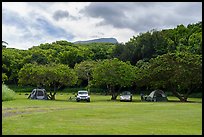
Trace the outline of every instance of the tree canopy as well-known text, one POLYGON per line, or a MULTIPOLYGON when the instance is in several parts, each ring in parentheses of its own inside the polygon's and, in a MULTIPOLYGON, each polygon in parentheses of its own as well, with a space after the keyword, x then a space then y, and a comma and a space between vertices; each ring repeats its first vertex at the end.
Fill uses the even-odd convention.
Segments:
POLYGON ((110 43, 90 43, 84 44, 76 43, 72 43, 65 40, 61 40, 50 43, 43 43, 37 46, 33 46, 27 50, 22 50, 13 48, 9 48, 5 45, 8 43, 2 40, 2 83, 9 84, 23 84, 21 85, 31 84, 37 86, 39 85, 48 87, 52 87, 52 89, 60 89, 60 87, 74 85, 78 82, 78 86, 92 86, 92 84, 99 85, 105 85, 112 93, 116 91, 117 94, 112 94, 112 99, 117 97, 118 92, 121 87, 137 85, 135 90, 139 91, 140 89, 148 90, 152 88, 162 88, 169 91, 169 90, 174 91, 174 95, 178 97, 181 101, 186 100, 190 93, 197 91, 201 92, 202 90, 202 37, 202 21, 197 23, 185 26, 182 24, 177 25, 175 28, 162 30, 151 30, 132 37, 127 43, 118 43, 114 44, 110 43), (134 75, 136 75, 133 83, 131 82, 134 75), (132 68, 134 65, 134 74, 132 68))
POLYGON ((122 87, 131 86, 135 78, 134 67, 131 65, 127 63, 121 61, 116 58, 110 60, 109 59, 98 62, 98 64, 94 67, 93 72, 93 79, 92 84, 101 85, 106 85, 112 95, 112 98, 110 99, 114 100, 116 99, 119 92, 122 87))
POLYGON ((192 91, 198 87, 201 87, 202 83, 202 60, 201 55, 194 54, 186 52, 179 52, 177 53, 169 53, 150 59, 149 63, 144 63, 138 62, 138 67, 136 75, 136 83, 138 83, 138 86, 147 86, 155 89, 168 89, 177 97, 182 101, 187 101, 187 99, 189 95, 192 91))
POLYGON ((34 64, 27 64, 20 70, 19 75, 19 84, 24 85, 30 85, 38 87, 45 87, 50 89, 50 91, 54 91, 54 93, 50 92, 50 97, 51 99, 55 99, 55 95, 58 89, 59 89, 63 86, 71 86, 76 84, 78 79, 76 72, 72 69, 70 69, 67 65, 59 64, 40 65, 34 64))

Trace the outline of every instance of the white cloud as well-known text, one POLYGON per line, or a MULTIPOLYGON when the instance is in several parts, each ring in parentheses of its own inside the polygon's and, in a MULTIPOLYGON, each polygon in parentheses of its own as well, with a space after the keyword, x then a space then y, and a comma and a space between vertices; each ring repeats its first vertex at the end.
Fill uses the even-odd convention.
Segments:
POLYGON ((197 23, 198 21, 202 21, 202 3, 197 2, 195 3, 170 3, 166 2, 162 3, 154 2, 150 3, 146 2, 144 3, 140 2, 126 3, 105 3, 75 2, 2 2, 2 40, 8 42, 10 47, 22 49, 27 49, 35 45, 48 42, 48 43, 63 39, 72 42, 82 40, 87 40, 104 37, 111 37, 115 38, 120 42, 127 42, 132 36, 151 29, 164 29, 174 27, 179 24, 183 24, 186 25, 192 23, 197 23), (66 15, 56 14, 57 11, 63 11, 66 15), (58 19, 57 15, 63 17, 58 19))
POLYGON ((15 12, 21 14, 22 16, 26 16, 28 12, 29 12, 33 9, 28 7, 30 6, 26 4, 28 3, 22 2, 2 2, 2 10, 6 9, 7 10, 15 12))
POLYGON ((8 41, 8 46, 6 47, 12 48, 23 49, 27 49, 28 44, 30 46, 34 46, 32 45, 37 44, 36 41, 28 40, 24 40, 21 38, 25 36, 24 35, 26 32, 25 31, 14 26, 7 26, 3 24, 2 27, 2 40, 6 41, 7 43, 8 41))
POLYGON ((33 46, 36 46, 42 43, 49 43, 54 41, 59 40, 59 39, 49 36, 44 35, 42 36, 40 31, 37 32, 35 29, 29 29, 30 32, 24 31, 26 30, 18 29, 18 28, 14 26, 10 26, 2 25, 2 33, 5 35, 2 35, 2 40, 8 42, 8 46, 6 47, 12 48, 23 49, 27 49, 33 46), (28 35, 33 35, 31 36, 26 36, 28 35), (45 38, 42 38, 43 37, 45 38))

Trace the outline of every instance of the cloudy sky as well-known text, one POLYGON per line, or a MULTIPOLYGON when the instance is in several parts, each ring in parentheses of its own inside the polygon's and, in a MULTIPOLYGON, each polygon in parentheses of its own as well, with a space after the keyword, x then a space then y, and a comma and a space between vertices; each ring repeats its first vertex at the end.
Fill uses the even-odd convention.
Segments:
POLYGON ((126 43, 130 38, 139 34, 139 33, 146 32, 153 29, 159 30, 173 28, 180 24, 186 25, 202 21, 202 2, 131 2, 2 2, 2 39, 10 44, 7 47, 22 49, 27 49, 42 43, 50 43, 59 40, 66 40, 72 42, 82 40, 87 40, 99 38, 115 38, 120 42, 126 43))

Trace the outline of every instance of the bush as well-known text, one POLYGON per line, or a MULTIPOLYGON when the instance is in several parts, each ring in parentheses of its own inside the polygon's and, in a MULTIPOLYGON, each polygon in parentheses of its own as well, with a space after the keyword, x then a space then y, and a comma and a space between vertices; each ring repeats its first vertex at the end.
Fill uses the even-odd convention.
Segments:
POLYGON ((3 83, 8 80, 8 78, 6 74, 4 73, 2 73, 2 83, 3 83))
POLYGON ((8 87, 9 88, 15 92, 17 93, 20 92, 20 93, 25 92, 23 93, 27 92, 30 92, 35 88, 37 87, 31 86, 23 86, 11 85, 7 85, 8 87))
POLYGON ((2 85, 2 101, 7 101, 15 99, 15 92, 9 88, 8 87, 7 85, 3 84, 2 85))

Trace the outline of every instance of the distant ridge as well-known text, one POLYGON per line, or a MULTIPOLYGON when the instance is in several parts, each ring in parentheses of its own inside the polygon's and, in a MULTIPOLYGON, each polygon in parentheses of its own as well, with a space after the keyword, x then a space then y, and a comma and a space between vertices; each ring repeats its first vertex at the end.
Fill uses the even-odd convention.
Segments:
POLYGON ((118 43, 118 41, 114 38, 98 38, 100 39, 95 39, 83 41, 78 41, 72 43, 78 44, 77 43, 83 44, 90 43, 118 43))

